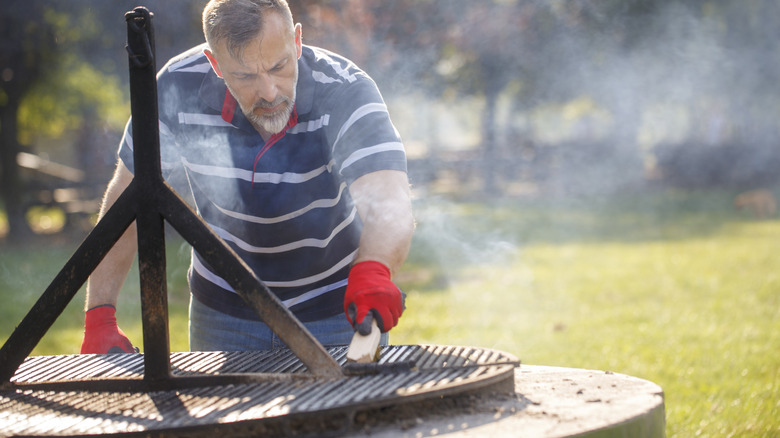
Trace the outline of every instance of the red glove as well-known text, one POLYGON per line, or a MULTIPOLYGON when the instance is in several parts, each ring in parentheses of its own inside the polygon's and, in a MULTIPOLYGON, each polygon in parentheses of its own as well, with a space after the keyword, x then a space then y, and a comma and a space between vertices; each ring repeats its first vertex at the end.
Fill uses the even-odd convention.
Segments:
POLYGON ((372 261, 364 261, 354 265, 349 274, 345 297, 344 308, 347 318, 356 330, 365 335, 370 334, 372 318, 376 319, 381 332, 387 332, 396 325, 404 309, 404 301, 402 293, 395 284, 391 281, 389 268, 380 262, 372 261))
POLYGON ((116 310, 114 306, 110 305, 103 305, 91 309, 86 312, 85 319, 85 332, 80 354, 132 353, 137 351, 123 332, 117 325, 115 314, 116 310))

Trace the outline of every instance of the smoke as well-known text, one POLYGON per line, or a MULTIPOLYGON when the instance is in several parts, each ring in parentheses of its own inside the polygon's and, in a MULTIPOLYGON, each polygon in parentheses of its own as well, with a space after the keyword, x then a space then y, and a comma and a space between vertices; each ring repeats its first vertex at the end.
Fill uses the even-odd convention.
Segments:
MULTIPOLYGON (((726 174, 698 168, 724 154, 722 148, 730 148, 744 160, 743 180, 765 172, 767 157, 774 154, 780 103, 776 85, 779 75, 777 18, 780 5, 759 0, 736 6, 727 2, 668 2, 626 3, 623 10, 605 2, 524 2, 526 7, 513 10, 513 14, 531 10, 528 20, 534 31, 524 32, 511 28, 497 30, 511 36, 514 43, 496 52, 504 67, 516 73, 503 90, 494 128, 499 152, 495 166, 527 164, 548 179, 534 178, 542 190, 557 190, 569 193, 609 193, 640 186, 665 162, 676 160, 663 148, 697 152, 697 162, 675 172, 726 174), (534 160, 524 163, 519 158, 531 145, 534 160), (542 24, 553 22, 555 29, 547 32, 542 24)), ((414 155, 435 154, 437 149, 481 150, 486 140, 479 124, 468 133, 447 127, 450 120, 464 120, 463 113, 477 120, 484 120, 484 95, 463 93, 454 98, 447 90, 434 99, 417 91, 416 100, 412 91, 388 97, 400 101, 398 125, 414 155)), ((463 64, 445 58, 436 65, 463 64)), ((522 178, 519 171, 507 174, 505 179, 522 178)), ((734 184, 733 178, 724 176, 720 184, 734 184)), ((419 62, 430 62, 430 54, 426 52, 419 62)), ((411 65, 416 57, 410 53, 406 58, 411 65)), ((397 75, 416 68, 407 65, 397 75)), ((465 55, 456 53, 451 56, 463 60, 465 55)), ((483 37, 477 32, 471 38, 483 37)))
MULTIPOLYGON (((522 67, 502 93, 495 126, 499 152, 496 169, 510 169, 501 174, 503 194, 542 197, 553 195, 612 195, 649 187, 647 179, 658 178, 671 186, 699 180, 709 188, 721 183, 729 188, 777 181, 778 132, 776 121, 780 115, 778 37, 779 5, 773 2, 750 2, 740 4, 671 1, 650 2, 643 13, 604 12, 608 2, 578 2, 599 26, 579 26, 582 15, 575 15, 572 26, 561 25, 545 43, 516 42, 530 47, 522 67), (531 189, 510 193, 510 184, 531 189), (680 152, 692 158, 680 159, 680 152), (761 177, 770 172, 773 179, 761 177)), ((404 72, 425 70, 412 63, 432 63, 430 50, 417 58, 412 52, 404 56, 409 64, 394 72, 396 79, 382 79, 391 86, 387 93, 391 114, 409 149, 411 179, 418 197, 414 209, 418 224, 410 263, 422 259, 435 262, 449 279, 460 276, 465 266, 503 263, 519 256, 523 238, 508 236, 493 219, 474 217, 468 206, 447 199, 468 194, 472 177, 463 163, 482 156, 483 139, 480 125, 486 101, 479 94, 431 93, 419 79, 402 80, 404 72), (436 190, 443 174, 454 174, 459 184, 447 191, 436 190)), ((539 11, 546 2, 527 2, 539 11)), ((443 60, 438 65, 451 67, 459 62, 443 60)), ((597 209, 604 204, 589 202, 588 208, 597 209)))
POLYGON ((423 200, 418 200, 414 206, 414 213, 417 224, 414 236, 414 249, 410 256, 410 263, 420 262, 436 265, 447 284, 462 279, 465 267, 490 265, 494 267, 505 266, 514 261, 518 253, 518 247, 513 236, 507 235, 510 231, 506 226, 494 227, 496 218, 483 216, 478 213, 484 210, 480 208, 473 209, 467 204, 452 202, 440 197, 427 197, 423 200))
MULTIPOLYGON (((775 121, 778 115, 778 97, 774 86, 777 73, 777 45, 762 40, 762 29, 771 29, 777 26, 751 7, 736 8, 723 5, 717 10, 710 10, 694 4, 671 2, 640 18, 636 35, 619 38, 581 38, 579 43, 569 40, 562 44, 574 44, 564 52, 574 54, 560 67, 550 66, 551 71, 574 72, 567 78, 557 74, 549 87, 557 88, 562 81, 569 81, 573 91, 588 95, 611 113, 612 135, 610 139, 628 159, 634 152, 645 170, 650 170, 661 161, 674 159, 660 155, 670 148, 677 151, 697 151, 695 162, 677 171, 691 173, 710 171, 715 164, 706 164, 732 147, 745 163, 755 154, 769 154, 768 149, 777 150, 775 121)), ((760 163, 751 163, 743 178, 763 173, 760 163)), ((726 180, 727 170, 719 167, 711 172, 723 174, 722 183, 727 184, 739 182, 726 180)), ((613 32, 630 30, 621 28, 620 21, 607 28, 613 32)), ((572 141, 588 142, 580 136, 572 141)), ((768 10, 778 10, 773 4, 768 10)), ((706 180, 712 184, 720 181, 706 180)), ((619 161, 611 166, 624 164, 619 161)))

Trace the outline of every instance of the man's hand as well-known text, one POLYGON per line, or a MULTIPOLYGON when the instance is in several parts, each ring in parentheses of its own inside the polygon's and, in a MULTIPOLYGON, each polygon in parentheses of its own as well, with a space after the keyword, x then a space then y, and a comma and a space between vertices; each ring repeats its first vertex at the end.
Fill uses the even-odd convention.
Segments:
POLYGON ((85 332, 83 342, 81 348, 81 354, 132 353, 136 351, 127 337, 117 325, 115 314, 116 310, 114 306, 110 305, 102 305, 91 309, 86 312, 85 319, 85 332))
POLYGON ((372 261, 364 261, 354 265, 350 272, 345 296, 344 309, 349 321, 361 334, 366 335, 370 333, 372 319, 376 319, 381 332, 387 332, 396 325, 404 309, 404 300, 401 292, 396 285, 392 282, 389 268, 380 262, 372 261))

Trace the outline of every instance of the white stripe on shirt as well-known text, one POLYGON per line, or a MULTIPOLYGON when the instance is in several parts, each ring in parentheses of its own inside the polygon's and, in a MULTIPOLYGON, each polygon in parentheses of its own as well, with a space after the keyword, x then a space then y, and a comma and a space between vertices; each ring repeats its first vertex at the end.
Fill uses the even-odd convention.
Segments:
POLYGON ((338 204, 346 188, 346 183, 341 183, 338 194, 335 198, 329 199, 319 199, 300 209, 281 216, 269 218, 259 217, 224 209, 218 205, 214 204, 219 211, 227 216, 248 222, 268 225, 283 222, 300 216, 312 210, 319 208, 332 208, 338 204))
POLYGON ((219 227, 209 224, 213 231, 226 241, 232 242, 245 252, 259 254, 274 254, 292 251, 297 249, 314 247, 315 248, 326 248, 335 237, 339 233, 353 222, 356 218, 357 210, 353 207, 348 217, 334 227, 330 235, 324 239, 308 238, 274 247, 261 247, 250 244, 227 231, 219 227))
POLYGON ((203 53, 199 51, 199 52, 185 58, 177 62, 173 63, 168 67, 168 71, 172 72, 176 71, 180 72, 207 73, 211 68, 210 62, 198 62, 203 53), (198 63, 194 65, 189 65, 196 61, 198 63))
POLYGON ((308 132, 312 132, 316 131, 329 124, 329 114, 325 114, 317 119, 304 123, 299 123, 294 126, 287 131, 288 134, 295 134, 308 132))
POLYGON ((386 105, 382 103, 369 103, 357 109, 351 114, 349 118, 342 126, 334 142, 332 151, 335 151, 336 146, 344 134, 348 130, 359 120, 366 115, 376 112, 383 112, 387 113, 386 105))
POLYGON ((343 172, 343 170, 359 160, 374 154, 391 151, 396 151, 405 152, 403 144, 399 142, 388 142, 377 145, 360 149, 352 153, 343 163, 339 171, 339 172, 343 172))
POLYGON ((205 73, 212 69, 210 63, 205 63, 187 67, 182 67, 180 68, 176 67, 176 64, 173 65, 168 69, 172 71, 175 70, 179 72, 205 73))
POLYGON ((196 113, 187 113, 179 112, 178 116, 180 124, 191 125, 220 126, 231 127, 232 125, 224 120, 221 115, 212 115, 196 113))
MULTIPOLYGON (((178 161, 166 161, 161 156, 161 169, 166 171, 174 169, 182 164, 178 161)), ((132 136, 132 129, 129 129, 129 124, 124 135, 123 140, 128 146, 131 151, 135 150, 132 136)), ((160 120, 159 127, 160 131, 160 135, 166 135, 170 136, 172 135, 169 128, 160 120)))
POLYGON ((343 279, 343 280, 312 290, 293 298, 286 300, 282 302, 288 308, 293 306, 315 298, 329 292, 347 285, 349 279, 343 279))
MULTIPOLYGON (((307 277, 291 281, 268 281, 265 279, 261 279, 266 286, 271 287, 300 287, 315 283, 332 275, 353 262, 357 254, 356 250, 324 272, 307 277)), ((221 277, 212 272, 201 263, 198 257, 192 256, 192 268, 203 278, 224 289, 235 293, 235 290, 221 277)), ((306 293, 311 293, 314 291, 310 291, 306 293)))
MULTIPOLYGON (((271 183, 275 184, 286 183, 303 183, 312 179, 328 171, 332 168, 334 163, 330 162, 329 164, 305 173, 297 173, 289 172, 281 173, 259 172, 255 173, 254 183, 271 183)), ((252 171, 233 167, 225 167, 190 163, 187 159, 182 158, 183 165, 190 170, 199 174, 204 175, 224 178, 241 179, 247 181, 252 181, 252 171)))
MULTIPOLYGON (((125 128, 124 135, 124 139, 127 143, 130 149, 133 150, 132 125, 132 117, 125 128)), ((173 137, 174 135, 168 126, 162 120, 158 120, 158 124, 159 134, 161 136, 173 137)))
POLYGON ((329 57, 325 59, 328 63, 335 71, 340 77, 347 81, 351 83, 357 80, 354 74, 351 74, 346 70, 338 63, 329 57))
POLYGON ((323 73, 318 71, 313 71, 312 73, 312 77, 315 81, 320 83, 327 84, 340 82, 342 82, 337 79, 330 77, 323 73))

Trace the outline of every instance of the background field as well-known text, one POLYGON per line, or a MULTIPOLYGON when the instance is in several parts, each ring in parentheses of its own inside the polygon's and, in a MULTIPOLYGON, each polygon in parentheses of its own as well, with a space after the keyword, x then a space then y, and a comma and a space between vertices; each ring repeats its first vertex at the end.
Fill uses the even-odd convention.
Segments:
MULTIPOLYGON (((390 341, 394 343, 429 343, 471 345, 495 348, 517 355, 524 363, 608 370, 651 380, 665 389, 668 437, 776 437, 780 435, 780 284, 777 255, 780 241, 780 220, 759 221, 732 209, 733 193, 660 191, 616 198, 541 199, 486 202, 455 201, 429 196, 415 205, 418 227, 411 256, 398 280, 408 295, 406 312, 390 341)), ((44 246, 4 247, 0 255, 0 339, 5 339, 76 247, 72 242, 44 246)), ((187 294, 185 277, 189 247, 173 236, 168 249, 171 316, 171 341, 174 350, 187 350, 186 315, 187 294)), ((77 353, 81 338, 83 292, 79 294, 33 354, 77 353)), ((136 343, 141 339, 136 271, 132 272, 120 305, 120 325, 136 343)))

